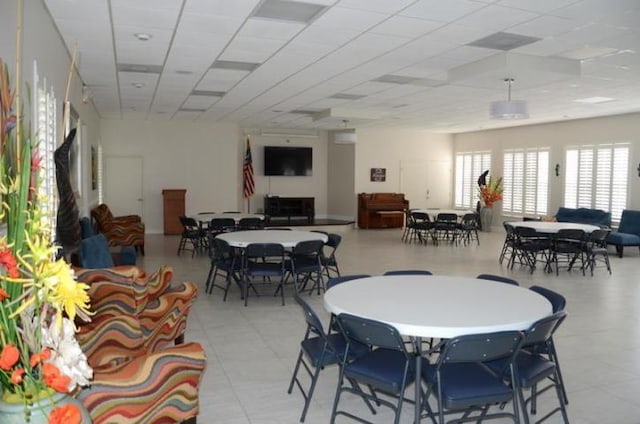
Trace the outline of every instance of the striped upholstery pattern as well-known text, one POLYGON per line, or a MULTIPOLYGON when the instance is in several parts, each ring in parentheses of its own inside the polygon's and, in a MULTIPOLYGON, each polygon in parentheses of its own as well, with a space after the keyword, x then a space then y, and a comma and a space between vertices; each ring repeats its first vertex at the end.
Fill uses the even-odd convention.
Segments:
POLYGON ((94 377, 91 386, 80 391, 77 397, 89 411, 94 424, 116 423, 121 424, 145 423, 156 424, 181 422, 198 415, 198 388, 201 376, 206 364, 206 358, 202 347, 196 343, 187 343, 137 357, 123 366, 110 369, 94 369, 94 377))
POLYGON ((134 266, 124 266, 108 269, 76 270, 77 280, 89 283, 94 313, 92 322, 80 325, 76 336, 94 371, 94 378, 90 387, 83 389, 77 396, 89 410, 94 423, 175 423, 194 417, 198 414, 198 386, 206 361, 203 349, 199 344, 190 343, 173 346, 176 341, 185 332, 188 314, 197 294, 197 286, 191 282, 169 285, 174 272, 171 267, 165 266, 148 275, 141 269, 134 266))
POLYGON ((106 237, 110 246, 132 246, 140 250, 144 255, 144 239, 145 227, 139 215, 130 215, 114 217, 108 206, 104 204, 101 204, 91 210, 91 216, 94 221, 99 232, 103 233, 106 237))
POLYGON ((140 268, 133 266, 122 266, 108 269, 76 269, 77 279, 90 285, 89 293, 95 317, 111 317, 125 315, 134 315, 139 322, 144 336, 147 341, 146 346, 154 349, 172 343, 183 334, 186 328, 186 322, 189 311, 197 295, 197 286, 189 281, 170 286, 174 270, 169 266, 163 266, 147 276, 140 268))

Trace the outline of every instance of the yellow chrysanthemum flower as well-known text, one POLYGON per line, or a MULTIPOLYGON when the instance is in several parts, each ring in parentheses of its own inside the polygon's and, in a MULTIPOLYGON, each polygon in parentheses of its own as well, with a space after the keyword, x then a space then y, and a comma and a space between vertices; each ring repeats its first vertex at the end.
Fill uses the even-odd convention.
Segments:
POLYGON ((59 324, 61 322, 64 311, 72 322, 75 318, 77 313, 84 318, 90 314, 89 309, 90 298, 87 292, 89 286, 75 280, 73 271, 66 262, 62 261, 44 263, 43 271, 44 283, 50 296, 50 301, 55 306, 59 324))

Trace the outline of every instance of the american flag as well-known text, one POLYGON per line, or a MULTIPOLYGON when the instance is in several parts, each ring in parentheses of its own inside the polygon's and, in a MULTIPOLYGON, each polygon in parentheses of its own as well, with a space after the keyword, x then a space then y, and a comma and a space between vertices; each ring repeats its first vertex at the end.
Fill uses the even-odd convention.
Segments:
POLYGON ((252 159, 250 144, 249 138, 247 136, 246 145, 246 150, 244 158, 243 169, 243 190, 244 198, 249 198, 253 196, 255 188, 254 181, 254 177, 252 159))

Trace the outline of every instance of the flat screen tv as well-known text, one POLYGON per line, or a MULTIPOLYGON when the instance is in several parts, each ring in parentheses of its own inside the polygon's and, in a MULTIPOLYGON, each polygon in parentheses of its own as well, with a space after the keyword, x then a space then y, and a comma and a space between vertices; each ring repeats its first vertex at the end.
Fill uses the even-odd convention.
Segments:
POLYGON ((294 147, 264 146, 264 176, 312 176, 312 147, 294 147))

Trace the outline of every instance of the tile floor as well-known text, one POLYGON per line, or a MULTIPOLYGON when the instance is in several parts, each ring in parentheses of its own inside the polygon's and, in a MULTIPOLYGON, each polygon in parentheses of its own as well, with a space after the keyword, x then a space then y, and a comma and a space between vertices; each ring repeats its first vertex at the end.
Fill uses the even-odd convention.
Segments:
MULTIPOLYGON (((482 273, 502 274, 516 279, 524 286, 541 285, 566 295, 569 315, 557 334, 557 344, 570 401, 568 409, 571 422, 582 424, 640 424, 640 325, 640 261, 638 249, 630 248, 622 260, 612 255, 613 275, 609 276, 604 268, 596 269, 594 277, 560 269, 560 277, 537 270, 532 274, 516 266, 512 272, 496 262, 505 234, 501 231, 480 234, 481 246, 413 245, 401 243, 401 230, 346 230, 337 255, 343 274, 356 273, 380 274, 389 269, 423 268, 438 274, 472 276, 482 273)), ((208 356, 208 367, 202 381, 200 393, 201 412, 197 422, 205 424, 268 424, 297 423, 304 402, 297 390, 290 395, 286 392, 305 327, 300 309, 289 296, 284 307, 280 305, 280 299, 269 295, 249 298, 249 307, 242 306, 237 288, 232 287, 227 302, 222 301, 221 291, 217 290, 211 295, 204 294, 204 283, 209 265, 207 257, 175 256, 179 236, 147 235, 146 254, 140 265, 149 270, 161 264, 172 264, 176 280, 188 280, 198 284, 201 291, 190 316, 186 338, 203 344, 208 356)), ((308 424, 328 424, 337 378, 336 366, 323 370, 306 420, 308 424)), ((391 415, 383 407, 376 416, 369 416, 374 423, 392 423, 391 415)), ((311 295, 310 302, 321 316, 328 320, 319 295, 311 295)), ((412 405, 407 405, 402 414, 401 423, 412 423, 412 405)), ((361 400, 353 399, 345 403, 366 414, 361 400)), ((540 409, 555 404, 555 399, 545 394, 540 409)), ((350 422, 341 416, 336 422, 350 422)), ((557 415, 549 423, 560 422, 557 415)))

